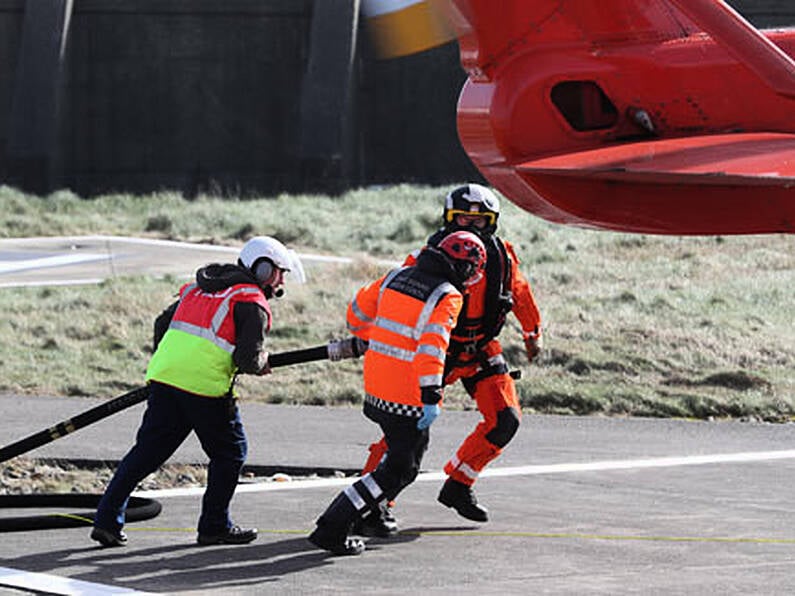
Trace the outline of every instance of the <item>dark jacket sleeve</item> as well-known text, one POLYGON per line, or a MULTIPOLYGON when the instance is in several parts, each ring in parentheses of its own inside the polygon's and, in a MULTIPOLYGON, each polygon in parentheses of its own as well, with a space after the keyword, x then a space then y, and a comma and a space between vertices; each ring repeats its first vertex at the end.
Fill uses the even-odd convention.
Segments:
POLYGON ((156 350, 159 344, 167 330, 170 324, 179 303, 179 301, 177 300, 161 312, 155 320, 154 325, 153 346, 153 350, 156 350))
POLYGON ((254 303, 248 302, 238 302, 234 308, 234 319, 236 331, 236 345, 233 355, 233 361, 241 373, 258 374, 267 365, 267 353, 265 345, 268 316, 264 309, 254 303))

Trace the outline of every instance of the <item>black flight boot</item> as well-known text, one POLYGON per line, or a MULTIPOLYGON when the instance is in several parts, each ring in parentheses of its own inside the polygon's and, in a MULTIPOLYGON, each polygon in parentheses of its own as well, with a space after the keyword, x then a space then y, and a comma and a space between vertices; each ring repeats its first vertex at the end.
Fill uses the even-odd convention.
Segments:
POLYGON ((309 535, 308 540, 313 544, 338 556, 359 555, 365 550, 364 542, 360 539, 348 537, 348 534, 354 520, 358 517, 358 513, 344 492, 338 495, 317 521, 317 528, 309 535))
POLYGON ((382 502, 376 511, 372 511, 362 518, 357 519, 354 523, 352 529, 352 534, 369 537, 389 538, 398 532, 398 528, 396 520, 388 504, 382 502))
POLYGON ((484 522, 488 521, 488 510, 482 506, 478 504, 477 499, 471 487, 450 478, 448 478, 444 484, 438 496, 438 501, 444 505, 453 508, 463 517, 470 520, 478 522, 484 522))

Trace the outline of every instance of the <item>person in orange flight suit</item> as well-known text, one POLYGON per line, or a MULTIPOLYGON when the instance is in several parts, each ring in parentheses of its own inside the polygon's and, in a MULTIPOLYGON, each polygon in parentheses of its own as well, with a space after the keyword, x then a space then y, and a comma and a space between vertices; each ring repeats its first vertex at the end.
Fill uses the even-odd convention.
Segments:
MULTIPOLYGON (((473 521, 484 522, 488 520, 488 510, 479 504, 472 488, 482 470, 501 453, 517 432, 521 418, 521 408, 513 379, 510 375, 498 337, 508 313, 512 311, 520 323, 528 361, 532 362, 539 354, 541 347, 541 316, 529 283, 518 268, 519 261, 510 243, 498 237, 496 231, 500 208, 496 194, 480 184, 468 184, 452 190, 445 199, 442 228, 428 239, 428 245, 432 246, 451 231, 464 230, 475 232, 485 243, 488 257, 485 274, 480 281, 470 287, 461 315, 451 337, 445 370, 444 386, 461 380, 468 394, 474 399, 483 418, 443 468, 448 477, 438 496, 439 502, 456 510, 458 514, 473 521)), ((379 514, 360 519, 354 528, 354 532, 361 535, 386 537, 397 532, 397 525, 390 509, 385 507, 379 514)), ((370 445, 370 455, 361 474, 366 474, 377 467, 386 449, 385 440, 370 445)), ((411 264, 415 258, 411 254, 404 264, 411 264)))
POLYGON ((429 427, 440 412, 444 368, 450 334, 459 316, 467 286, 483 275, 487 252, 482 241, 476 234, 459 230, 445 236, 434 246, 428 246, 418 255, 415 265, 395 269, 358 291, 347 312, 348 329, 357 337, 369 343, 364 359, 364 415, 379 425, 385 437, 387 448, 378 466, 340 493, 317 520, 317 527, 309 536, 309 542, 336 555, 357 555, 364 551, 364 542, 348 535, 355 521, 366 516, 379 516, 384 502, 395 497, 416 478, 429 441, 429 427))

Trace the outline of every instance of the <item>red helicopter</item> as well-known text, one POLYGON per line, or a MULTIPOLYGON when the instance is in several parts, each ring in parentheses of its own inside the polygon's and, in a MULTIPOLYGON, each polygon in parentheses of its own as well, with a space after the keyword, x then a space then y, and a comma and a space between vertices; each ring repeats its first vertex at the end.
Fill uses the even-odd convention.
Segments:
POLYGON ((468 75, 458 103, 458 135, 468 155, 491 184, 524 209, 553 222, 628 232, 683 235, 795 233, 795 29, 759 31, 721 0, 450 0, 446 10, 459 39, 461 63, 468 75))

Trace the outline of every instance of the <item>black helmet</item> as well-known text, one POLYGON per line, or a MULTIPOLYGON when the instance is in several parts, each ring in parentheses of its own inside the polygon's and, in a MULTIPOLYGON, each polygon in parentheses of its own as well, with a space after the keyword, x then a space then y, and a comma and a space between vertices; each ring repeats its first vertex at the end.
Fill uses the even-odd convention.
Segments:
POLYGON ((496 230, 500 209, 499 200, 491 190, 479 184, 471 183, 454 189, 446 196, 443 217, 445 227, 456 229, 466 229, 481 234, 493 234, 496 230), (471 226, 459 226, 455 220, 457 215, 480 215, 486 217, 487 223, 485 227, 478 229, 471 226))

